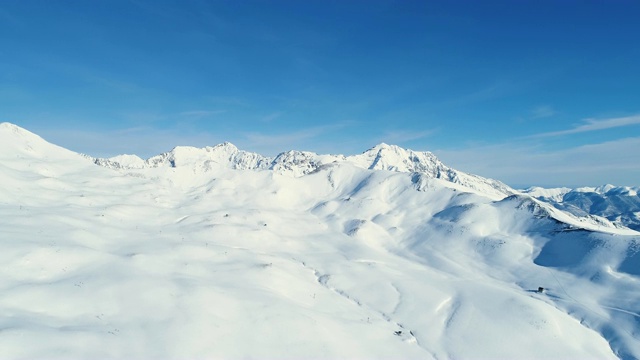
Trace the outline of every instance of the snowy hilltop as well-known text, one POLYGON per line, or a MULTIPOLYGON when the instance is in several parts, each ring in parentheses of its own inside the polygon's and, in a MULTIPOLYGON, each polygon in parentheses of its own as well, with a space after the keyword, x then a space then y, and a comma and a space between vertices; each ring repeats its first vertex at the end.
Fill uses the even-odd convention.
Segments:
MULTIPOLYGON (((599 216, 577 216, 536 198, 541 193, 521 193, 497 181, 457 171, 443 164, 432 154, 381 144, 358 155, 349 156, 290 151, 271 158, 240 150, 228 143, 206 148, 180 147, 146 160, 130 155, 98 160, 61 148, 18 126, 0 123, 0 243, 2 247, 0 358, 323 358, 484 359, 491 358, 640 359, 640 304, 640 233, 599 216)), ((546 193, 558 201, 564 189, 546 193)))

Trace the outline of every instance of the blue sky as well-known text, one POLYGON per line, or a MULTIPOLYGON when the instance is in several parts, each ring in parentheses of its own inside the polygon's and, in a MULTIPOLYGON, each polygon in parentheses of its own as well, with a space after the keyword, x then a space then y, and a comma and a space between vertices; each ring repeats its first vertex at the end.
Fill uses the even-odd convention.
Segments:
POLYGON ((0 120, 14 123, 72 150, 100 157, 132 152, 146 158, 179 145, 207 146, 228 140, 243 149, 269 155, 292 149, 351 154, 359 153, 383 141, 416 150, 434 151, 446 164, 461 170, 499 179, 513 186, 543 185, 548 186, 640 185, 640 66, 640 3, 636 1, 210 1, 122 0, 92 1, 8 0, 0 3, 0 120))

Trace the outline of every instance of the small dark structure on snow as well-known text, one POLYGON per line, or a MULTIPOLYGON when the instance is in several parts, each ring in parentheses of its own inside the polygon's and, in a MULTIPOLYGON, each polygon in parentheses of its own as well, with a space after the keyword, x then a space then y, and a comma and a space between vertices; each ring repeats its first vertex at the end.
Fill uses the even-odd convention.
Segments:
POLYGON ((536 292, 541 293, 545 292, 544 291, 544 288, 542 287, 538 287, 538 291, 536 292))

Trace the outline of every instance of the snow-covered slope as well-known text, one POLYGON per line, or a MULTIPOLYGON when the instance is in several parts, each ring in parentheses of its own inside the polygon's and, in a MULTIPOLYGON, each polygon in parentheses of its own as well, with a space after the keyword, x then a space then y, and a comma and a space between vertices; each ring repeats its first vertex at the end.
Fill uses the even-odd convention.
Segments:
POLYGON ((600 187, 588 187, 573 189, 566 188, 554 189, 545 189, 537 187, 528 189, 523 191, 525 193, 552 204, 558 208, 579 216, 594 215, 600 216, 605 218, 616 224, 628 227, 636 230, 640 230, 640 187, 618 187, 611 185, 605 185, 600 187))
POLYGON ((371 162, 365 157, 321 156, 292 152, 264 165, 263 158, 230 150, 219 156, 191 148, 164 158, 164 165, 152 166, 129 157, 127 168, 95 166, 92 160, 55 146, 13 125, 1 124, 0 129, 0 259, 4 266, 0 268, 0 358, 375 358, 438 359, 461 358, 598 359, 639 358, 640 235, 632 230, 583 221, 526 195, 488 196, 445 177, 432 177, 427 170, 417 171, 402 161, 371 162), (247 166, 233 169, 238 155, 247 166))

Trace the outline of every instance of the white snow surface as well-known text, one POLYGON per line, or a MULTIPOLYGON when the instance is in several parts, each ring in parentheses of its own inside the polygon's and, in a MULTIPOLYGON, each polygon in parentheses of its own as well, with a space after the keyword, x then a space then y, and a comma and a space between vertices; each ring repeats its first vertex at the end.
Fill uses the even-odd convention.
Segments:
POLYGON ((524 193, 551 204, 557 208, 568 212, 578 216, 596 216, 601 218, 605 218, 615 226, 623 226, 636 230, 640 230, 640 197, 638 194, 640 187, 616 186, 608 184, 598 187, 584 187, 575 189, 565 188, 547 189, 536 187, 523 190, 524 193))
POLYGON ((640 359, 640 236, 636 231, 569 214, 494 181, 449 169, 429 153, 419 153, 383 144, 357 156, 325 155, 293 151, 272 159, 241 151, 229 143, 203 149, 182 147, 142 162, 130 156, 96 160, 58 147, 15 125, 0 123, 0 262, 0 359, 83 359, 88 358, 167 359, 242 358, 291 359, 368 358, 375 359, 640 359))

